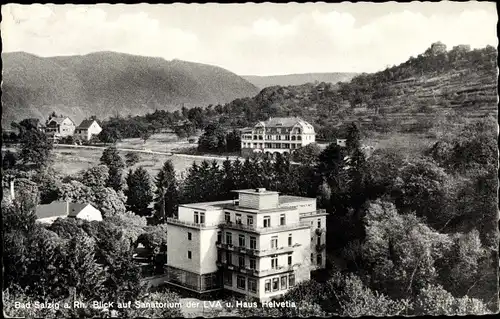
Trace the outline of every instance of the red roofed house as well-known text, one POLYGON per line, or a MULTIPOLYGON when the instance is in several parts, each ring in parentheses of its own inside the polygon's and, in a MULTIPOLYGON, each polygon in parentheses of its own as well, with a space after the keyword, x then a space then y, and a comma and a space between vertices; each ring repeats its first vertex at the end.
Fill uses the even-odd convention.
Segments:
POLYGON ((93 119, 87 119, 82 121, 80 125, 75 129, 75 137, 77 137, 81 139, 81 140, 88 141, 93 137, 91 136, 97 135, 103 130, 97 121, 93 119))
POLYGON ((102 221, 102 216, 100 211, 95 208, 90 204, 73 203, 66 201, 55 201, 49 204, 38 205, 36 209, 37 222, 44 223, 50 223, 54 222, 58 218, 68 218, 66 217, 84 219, 90 221, 102 221))

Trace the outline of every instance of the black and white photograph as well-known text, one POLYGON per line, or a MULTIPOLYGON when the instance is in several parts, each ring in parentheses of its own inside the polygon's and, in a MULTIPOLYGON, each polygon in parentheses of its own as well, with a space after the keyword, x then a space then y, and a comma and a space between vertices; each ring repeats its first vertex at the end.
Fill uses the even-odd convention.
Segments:
POLYGON ((1 4, 2 73, 1 92, 2 158, 2 305, 5 318, 150 318, 427 316, 483 315, 499 313, 498 84, 497 4, 488 1, 295 3, 117 4, 1 4))

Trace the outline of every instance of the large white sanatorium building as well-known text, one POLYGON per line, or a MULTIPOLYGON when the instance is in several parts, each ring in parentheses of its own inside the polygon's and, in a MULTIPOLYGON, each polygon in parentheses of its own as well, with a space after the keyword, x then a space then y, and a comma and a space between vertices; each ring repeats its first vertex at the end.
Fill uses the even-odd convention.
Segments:
POLYGON ((223 289, 257 298, 263 301, 280 296, 299 282, 310 279, 310 271, 325 268, 326 211, 316 209, 316 199, 281 195, 274 191, 260 188, 256 189, 237 190, 239 199, 214 202, 197 203, 181 205, 178 211, 178 218, 167 218, 168 263, 167 268, 167 283, 201 294, 223 289))
POLYGON ((314 127, 307 122, 299 118, 293 117, 279 117, 275 118, 271 118, 266 121, 259 122, 252 128, 243 129, 241 135, 241 148, 242 156, 248 156, 253 153, 260 152, 271 154, 280 153, 290 153, 299 148, 315 142, 315 134, 314 127))

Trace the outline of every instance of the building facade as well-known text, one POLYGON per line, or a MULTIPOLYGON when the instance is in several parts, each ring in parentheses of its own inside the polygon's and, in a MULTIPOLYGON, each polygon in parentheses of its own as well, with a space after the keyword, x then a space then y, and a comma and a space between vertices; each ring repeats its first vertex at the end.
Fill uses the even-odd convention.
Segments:
POLYGON ((315 132, 313 126, 300 118, 286 117, 288 118, 271 118, 266 121, 259 122, 252 128, 243 129, 241 135, 241 148, 242 156, 249 156, 255 153, 266 153, 269 155, 275 155, 276 153, 285 154, 289 154, 299 148, 315 142, 315 132))
POLYGON ((88 141, 94 136, 98 135, 102 130, 101 126, 99 124, 96 120, 83 120, 81 124, 75 129, 75 136, 84 141, 88 141))
POLYGON ((47 122, 45 128, 45 132, 47 136, 53 139, 58 139, 69 136, 73 136, 75 129, 75 123, 68 117, 61 116, 63 117, 51 117, 47 122))
POLYGON ((310 279, 310 271, 325 267, 326 214, 324 210, 316 210, 316 199, 281 195, 277 192, 261 189, 238 190, 238 200, 233 200, 203 203, 186 204, 179 207, 178 218, 167 218, 167 235, 168 249, 167 282, 200 294, 224 289, 228 291, 253 297, 262 301, 283 295, 289 289, 302 281, 310 279))

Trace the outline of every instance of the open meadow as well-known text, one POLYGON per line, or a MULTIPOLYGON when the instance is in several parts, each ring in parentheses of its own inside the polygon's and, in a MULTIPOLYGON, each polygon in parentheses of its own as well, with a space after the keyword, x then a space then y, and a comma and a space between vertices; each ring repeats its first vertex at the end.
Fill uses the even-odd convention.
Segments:
POLYGON ((173 152, 188 148, 196 147, 196 144, 192 144, 187 141, 187 139, 179 139, 175 134, 169 133, 158 133, 153 135, 144 142, 141 138, 127 138, 120 141, 116 143, 116 148, 125 148, 130 149, 145 150, 157 152, 173 152))
MULTIPOLYGON (((68 175, 74 174, 82 170, 87 169, 98 164, 102 153, 102 149, 64 148, 58 147, 53 150, 53 165, 55 169, 68 175)), ((176 171, 179 176, 189 168, 193 162, 200 164, 204 158, 199 158, 185 157, 181 155, 165 155, 159 154, 137 153, 140 159, 138 163, 133 166, 128 168, 136 168, 140 166, 144 167, 152 176, 156 175, 166 160, 171 160, 176 171)), ((120 154, 123 156, 128 152, 120 150, 120 154)), ((216 160, 218 163, 222 164, 223 158, 216 160)), ((214 159, 208 159, 211 161, 214 159)))

